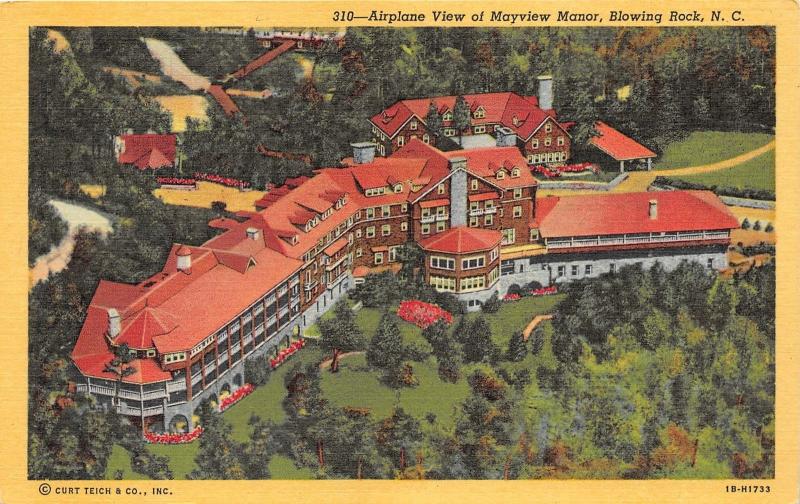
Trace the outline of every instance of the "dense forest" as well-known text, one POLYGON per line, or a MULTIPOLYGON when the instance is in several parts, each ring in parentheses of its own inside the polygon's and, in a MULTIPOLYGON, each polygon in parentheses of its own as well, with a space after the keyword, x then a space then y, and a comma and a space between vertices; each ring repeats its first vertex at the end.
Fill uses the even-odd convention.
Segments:
MULTIPOLYGON (((385 420, 331 406, 320 391, 314 366, 294 371, 287 383, 286 424, 272 425, 255 418, 250 444, 229 443, 231 460, 199 469, 193 478, 266 477, 263 461, 274 453, 287 454, 299 465, 318 469, 320 435, 329 460, 319 477, 523 478, 528 477, 770 477, 774 467, 774 266, 764 267, 730 281, 711 278, 689 266, 672 273, 632 270, 570 287, 549 333, 511 351, 493 348, 486 342, 485 327, 430 330, 426 350, 439 360, 442 379, 468 378, 472 392, 452 431, 437 425, 435 418, 421 423, 400 409, 385 420), (541 351, 542 338, 553 340, 554 365, 521 371, 512 364, 521 352, 541 351), (464 355, 462 341, 483 342, 485 353, 464 355), (696 440, 718 447, 714 456, 692 450, 696 440)), ((268 100, 238 100, 248 121, 230 120, 211 109, 209 123, 192 123, 184 137, 187 171, 200 169, 249 179, 258 185, 309 171, 305 164, 264 158, 254 152, 254 145, 311 154, 314 166, 333 165, 349 153, 349 142, 370 138, 369 116, 402 97, 508 90, 535 95, 537 74, 554 74, 556 105, 562 118, 577 120, 585 135, 587 121, 599 116, 656 150, 693 128, 760 130, 774 126, 774 31, 769 28, 471 29, 348 29, 344 48, 327 47, 313 55, 313 79, 279 82, 290 91, 268 100), (630 97, 619 100, 615 89, 631 85, 630 97)), ((115 218, 114 232, 107 237, 80 233, 69 268, 33 288, 29 295, 29 474, 31 478, 103 478, 113 442, 122 442, 132 455, 134 469, 153 478, 173 477, 162 458, 152 456, 123 420, 94 411, 88 398, 67 396, 68 356, 99 278, 135 283, 159 270, 172 242, 199 244, 209 238, 211 210, 167 206, 152 195, 153 177, 115 165, 111 137, 125 130, 169 132, 169 117, 152 98, 160 92, 180 93, 177 83, 135 91, 101 69, 105 64, 158 73, 140 37, 149 36, 169 41, 192 69, 214 78, 260 52, 256 47, 194 29, 122 28, 67 28, 71 51, 55 52, 43 29, 30 30, 29 204, 31 217, 29 247, 32 259, 63 235, 64 225, 44 203, 56 196, 100 208, 115 218), (79 190, 79 183, 102 183, 107 191, 95 201, 79 190)), ((229 441, 224 420, 206 412, 200 452, 213 453, 229 441)), ((376 368, 397 364, 378 345, 372 353, 376 368)), ((379 342, 397 343, 388 317, 379 342)), ((372 290, 388 300, 397 294, 372 290)))

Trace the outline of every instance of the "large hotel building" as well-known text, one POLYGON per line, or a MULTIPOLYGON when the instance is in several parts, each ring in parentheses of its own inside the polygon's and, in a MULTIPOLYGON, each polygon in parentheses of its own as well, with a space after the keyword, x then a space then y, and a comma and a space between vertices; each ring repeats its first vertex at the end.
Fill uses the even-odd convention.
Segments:
POLYGON ((501 145, 443 152, 417 138, 411 138, 387 157, 375 157, 375 144, 354 144, 354 155, 343 167, 318 169, 312 177, 294 178, 263 196, 254 210, 208 223, 221 233, 200 246, 174 244, 161 271, 136 285, 100 281, 71 357, 77 369, 78 389, 92 394, 102 406, 129 416, 154 431, 192 429, 192 414, 200 402, 243 385, 245 359, 266 353, 293 335, 299 335, 367 273, 398 268, 398 248, 412 241, 424 251, 424 279, 436 289, 453 293, 472 311, 495 292, 503 296, 511 285, 547 285, 609 273, 626 264, 651 265, 658 261, 669 270, 684 260, 699 261, 712 270, 725 267, 731 229, 738 228, 738 221, 713 193, 693 191, 647 192, 536 198, 537 183, 519 146, 502 146, 504 135, 497 135, 501 145), (131 352, 130 372, 122 377, 108 368, 116 348, 125 343, 131 352))

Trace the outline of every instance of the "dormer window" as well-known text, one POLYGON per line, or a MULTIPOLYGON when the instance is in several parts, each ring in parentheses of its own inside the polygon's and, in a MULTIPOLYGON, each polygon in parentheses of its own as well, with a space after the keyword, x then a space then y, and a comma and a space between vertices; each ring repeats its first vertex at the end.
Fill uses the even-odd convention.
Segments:
POLYGON ((499 179, 504 179, 506 174, 505 170, 499 170, 496 175, 496 177, 499 181, 499 179))
POLYGON ((418 126, 418 121, 415 119, 413 119, 410 123, 410 130, 417 130, 418 126))
POLYGON ((511 173, 511 177, 513 178, 517 178, 520 176, 520 172, 519 168, 516 168, 516 167, 512 169, 511 173))
POLYGON ((440 195, 445 194, 445 185, 443 184, 439 184, 437 188, 437 193, 440 195))
POLYGON ((478 107, 473 114, 474 119, 480 119, 485 118, 486 114, 485 109, 484 111, 483 107, 478 107))
POLYGON ((394 186, 394 191, 395 193, 399 193, 402 192, 403 188, 402 184, 399 183, 394 186))
POLYGON ((478 190, 479 186, 479 183, 477 179, 472 179, 471 182, 471 190, 474 191, 478 190))
POLYGON ((549 133, 552 132, 552 124, 548 122, 549 123, 545 124, 545 132, 549 133))
POLYGON ((443 121, 451 121, 453 118, 452 112, 448 111, 443 114, 443 121))

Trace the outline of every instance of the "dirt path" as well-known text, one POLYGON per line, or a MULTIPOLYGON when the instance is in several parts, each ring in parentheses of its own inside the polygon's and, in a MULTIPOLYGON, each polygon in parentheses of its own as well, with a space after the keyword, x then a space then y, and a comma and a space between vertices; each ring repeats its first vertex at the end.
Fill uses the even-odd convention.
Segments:
MULTIPOLYGON (((775 148, 775 139, 765 145, 734 157, 713 163, 688 167, 660 170, 630 172, 628 178, 610 191, 613 193, 646 191, 657 176, 683 176, 707 173, 734 167, 766 153, 775 148)), ((541 195, 563 195, 598 194, 597 191, 558 189, 541 191, 541 195)))
POLYGON ((51 249, 48 253, 37 258, 33 266, 29 271, 29 287, 33 287, 38 283, 46 279, 50 274, 59 272, 66 268, 71 258, 75 245, 75 237, 80 230, 96 231, 104 235, 112 231, 112 224, 109 216, 88 208, 60 200, 49 200, 49 204, 54 207, 59 216, 68 223, 68 232, 59 244, 51 249))
POLYGON ((536 315, 526 327, 523 332, 523 337, 524 341, 527 341, 530 335, 535 328, 541 323, 545 321, 553 319, 553 314, 542 314, 540 315, 536 315))
MULTIPOLYGON (((365 351, 357 351, 353 352, 342 353, 339 356, 340 363, 342 359, 351 356, 365 354, 365 351)), ((330 367, 333 358, 327 358, 321 362, 319 366, 320 370, 324 370, 330 367)))
POLYGON ((189 69, 171 47, 166 43, 160 40, 145 37, 144 41, 149 51, 153 58, 159 61, 162 72, 174 80, 182 83, 192 90, 205 90, 209 87, 211 83, 209 79, 196 73, 189 69))

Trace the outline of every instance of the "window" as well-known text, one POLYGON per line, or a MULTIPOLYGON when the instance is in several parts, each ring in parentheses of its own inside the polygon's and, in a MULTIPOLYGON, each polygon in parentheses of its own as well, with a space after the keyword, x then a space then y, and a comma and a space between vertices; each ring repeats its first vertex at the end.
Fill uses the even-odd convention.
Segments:
POLYGON ((451 121, 453 117, 452 112, 450 111, 448 111, 444 113, 442 117, 443 121, 451 121))
POLYGON ((398 147, 402 147, 404 144, 404 135, 403 137, 402 135, 397 137, 397 143, 398 147))
POLYGON ((559 146, 563 146, 564 144, 564 137, 562 136, 558 136, 557 139, 557 145, 559 146))
POLYGON ((404 202, 401 206, 401 211, 402 213, 406 213, 408 209, 408 205, 405 203, 404 202))
POLYGON ((488 276, 487 283, 489 285, 493 284, 498 278, 499 276, 499 267, 495 267, 489 274, 488 276))
POLYGON ((522 206, 520 205, 515 205, 513 208, 513 218, 520 218, 522 215, 522 206))
POLYGON ((713 269, 714 267, 714 263, 713 258, 708 258, 707 261, 707 266, 709 269, 713 269))
POLYGON ((561 265, 557 267, 557 275, 560 277, 565 275, 565 266, 563 265, 561 265))
POLYGON ((365 212, 366 212, 366 219, 373 219, 375 210, 374 208, 367 208, 365 212))
POLYGON ((477 227, 479 223, 477 215, 472 217, 470 217, 469 223, 469 227, 477 227))
POLYGON ((402 184, 396 184, 394 187, 394 191, 395 193, 399 193, 402 192, 403 188, 402 184))
POLYGON ((546 137, 544 141, 544 144, 546 147, 551 145, 552 140, 551 137, 546 137))
POLYGON ((361 247, 360 247, 356 249, 356 257, 362 257, 363 253, 363 251, 361 247))
POLYGON ((534 155, 530 155, 530 153, 527 157, 527 160, 529 164, 533 164, 535 162, 534 159, 534 155))
POLYGON ((441 232, 445 230, 446 226, 446 223, 443 221, 438 221, 436 224, 436 230, 437 232, 441 232))
POLYGON ((430 267, 438 269, 455 270, 455 259, 451 258, 444 257, 438 256, 431 256, 430 261, 430 267))
POLYGON ((395 262, 397 259, 397 251, 398 251, 400 247, 398 246, 394 246, 389 248, 388 257, 388 261, 391 262, 395 262))
POLYGON ((406 222, 401 222, 400 226, 400 230, 404 232, 407 231, 408 227, 408 223, 406 222))
POLYGON ((538 229, 531 229, 530 232, 530 239, 531 241, 535 241, 538 240, 539 237, 539 233, 538 229))
POLYGON ((512 169, 511 173, 511 177, 513 178, 517 178, 520 176, 520 172, 519 168, 516 168, 516 167, 512 169))
POLYGON ((491 210, 493 207, 494 209, 494 201, 492 200, 486 200, 484 205, 486 210, 491 210))
POLYGON ((367 238, 371 238, 375 236, 375 226, 370 226, 366 228, 366 236, 367 238))
POLYGON ((585 264, 584 274, 587 275, 591 275, 592 273, 593 268, 591 264, 587 264, 586 266, 585 264))
POLYGON ((493 214, 488 214, 484 216, 484 225, 493 225, 493 214))
POLYGON ((513 194, 513 198, 516 199, 521 199, 522 197, 522 188, 515 188, 513 194))
POLYGON ((495 248, 491 250, 490 255, 490 261, 493 261, 497 259, 499 255, 499 249, 497 248, 495 248))
POLYGON ((501 243, 505 245, 506 244, 513 244, 515 241, 515 229, 511 228, 509 229, 504 229, 502 230, 503 238, 501 243))
POLYGON ((440 195, 445 194, 445 185, 442 183, 440 183, 437 187, 437 193, 440 195))
POLYGON ((382 217, 389 217, 391 214, 391 210, 390 206, 386 205, 385 204, 382 208, 382 217))
POLYGON ((410 130, 417 130, 418 126, 418 121, 415 119, 410 122, 410 130))
POLYGON ((552 131, 552 124, 548 122, 549 123, 545 124, 545 132, 549 133, 550 132, 552 131))
POLYGON ((436 215, 439 216, 445 216, 446 214, 447 207, 443 206, 441 206, 436 208, 436 215))
POLYGON ((374 263, 375 265, 379 265, 383 263, 383 252, 376 252, 374 255, 374 263))
POLYGON ((356 238, 361 238, 362 236, 362 229, 357 229, 355 234, 356 238))
POLYGON ((474 211, 479 209, 479 202, 475 201, 471 201, 473 202, 470 202, 470 211, 474 211))
POLYGON ((501 275, 505 276, 506 275, 513 274, 514 272, 514 261, 512 260, 505 260, 507 261, 502 261, 500 267, 501 271, 501 275))
POLYGON ((469 277, 461 279, 460 284, 460 291, 478 290, 485 288, 485 278, 482 274, 481 276, 469 277))
POLYGON ((538 149, 539 147, 539 140, 535 138, 531 140, 531 147, 534 149, 538 149))
POLYGON ((450 137, 454 136, 455 134, 455 129, 453 128, 444 128, 444 135, 450 137))
POLYGON ((421 227, 421 234, 425 235, 430 234, 430 224, 422 224, 421 227))
POLYGON ((385 224, 387 225, 382 225, 381 230, 381 236, 389 236, 391 233, 391 225, 385 224))
POLYGON ((571 274, 572 276, 576 276, 578 275, 578 271, 579 269, 577 265, 572 265, 571 268, 571 274))
POLYGON ((423 208, 421 211, 421 217, 425 218, 430 216, 430 212, 431 212, 430 208, 423 208))
POLYGON ((423 142, 427 144, 431 143, 430 142, 430 138, 429 134, 425 133, 423 136, 423 142))
POLYGON ((472 179, 470 185, 471 183, 471 190, 475 191, 478 190, 479 184, 477 179, 472 179))
POLYGON ((429 282, 431 286, 440 291, 447 291, 454 292, 456 285, 456 280, 453 278, 434 276, 430 276, 429 282))
POLYGON ((506 174, 505 170, 500 169, 496 174, 496 178, 499 179, 504 179, 506 174))
POLYGON ((475 126, 473 129, 473 134, 482 134, 486 132, 486 126, 484 125, 480 125, 482 126, 475 126))
POLYGON ((476 257, 471 257, 463 259, 461 266, 463 270, 473 269, 480 268, 485 266, 485 256, 474 256, 476 257))

